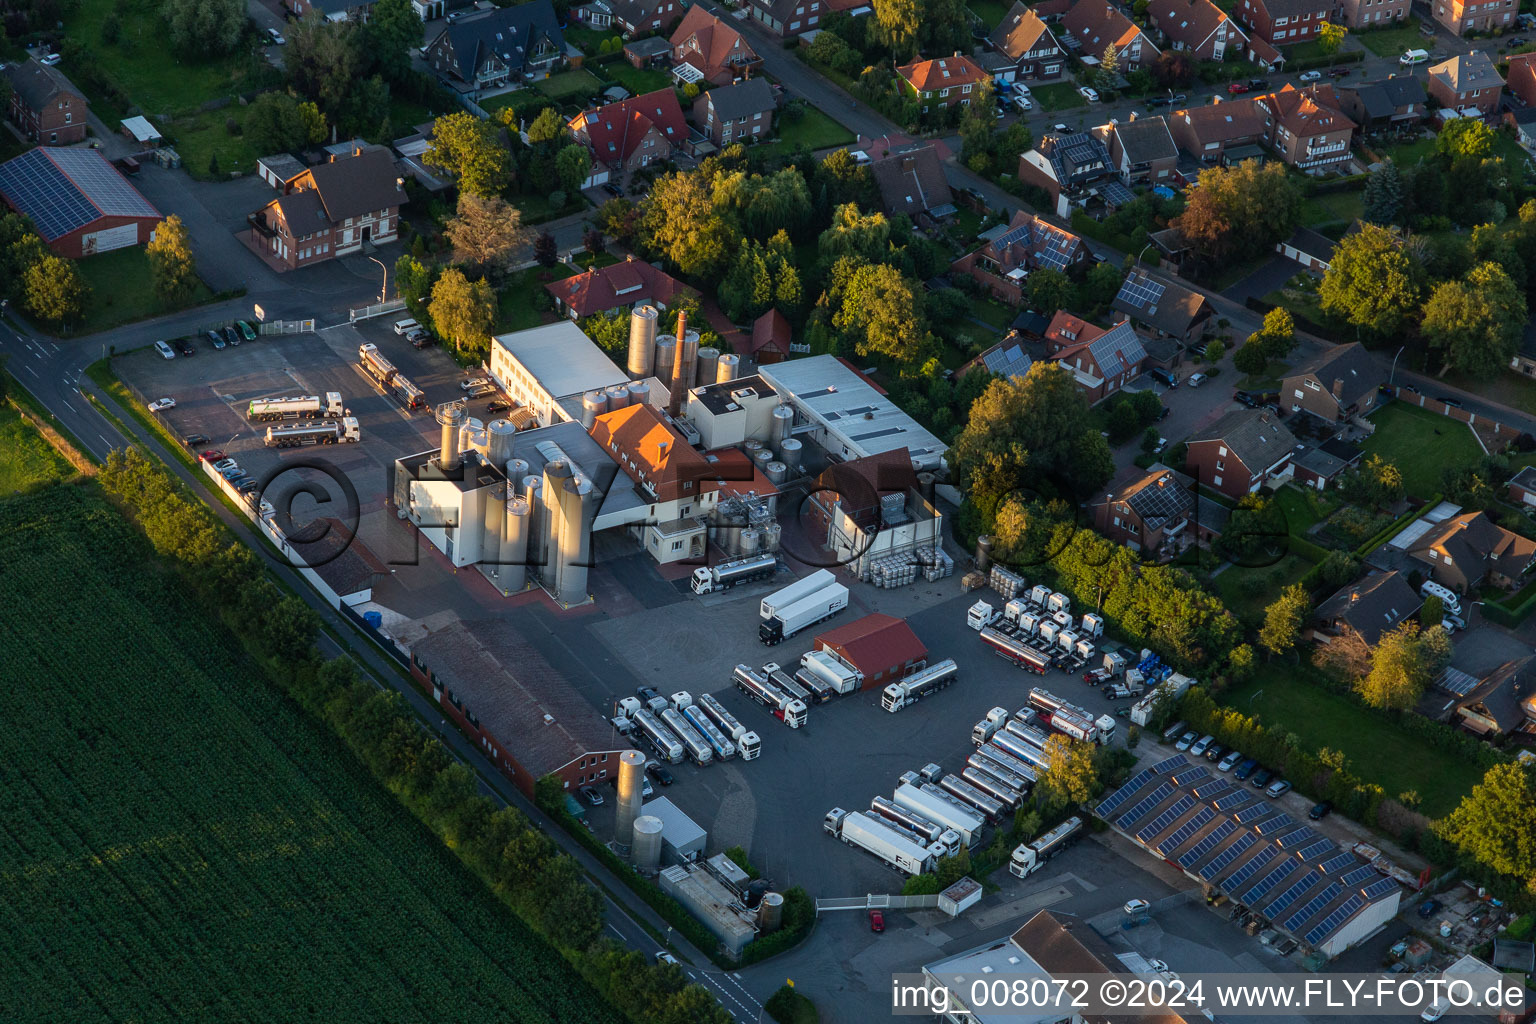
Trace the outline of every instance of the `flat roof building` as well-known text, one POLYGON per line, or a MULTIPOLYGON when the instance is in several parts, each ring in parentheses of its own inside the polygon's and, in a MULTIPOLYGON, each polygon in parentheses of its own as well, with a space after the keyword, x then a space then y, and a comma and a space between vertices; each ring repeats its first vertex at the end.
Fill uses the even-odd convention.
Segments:
POLYGON ((661 889, 678 900, 718 938, 729 954, 736 957, 755 938, 757 930, 752 914, 740 902, 736 894, 711 873, 699 865, 674 865, 662 870, 658 879, 661 889))
POLYGON ((542 427, 565 420, 580 420, 582 394, 629 382, 628 375, 572 322, 561 321, 556 323, 493 337, 489 364, 490 373, 503 387, 514 401, 528 409, 542 427))
POLYGON ((748 439, 768 440, 771 428, 772 411, 781 401, 776 389, 760 374, 694 388, 687 394, 684 415, 698 432, 701 445, 707 450, 739 445, 748 439))
POLYGON ((707 832, 666 797, 657 797, 643 804, 641 814, 653 816, 660 820, 663 826, 662 836, 664 859, 673 864, 682 864, 697 860, 702 856, 707 840, 707 832))
POLYGON ((921 469, 939 469, 948 446, 903 411, 863 375, 838 358, 828 355, 796 359, 761 367, 759 373, 796 410, 798 422, 809 425, 803 430, 796 428, 797 436, 808 436, 830 454, 845 460, 865 457, 905 447, 914 463, 921 469))

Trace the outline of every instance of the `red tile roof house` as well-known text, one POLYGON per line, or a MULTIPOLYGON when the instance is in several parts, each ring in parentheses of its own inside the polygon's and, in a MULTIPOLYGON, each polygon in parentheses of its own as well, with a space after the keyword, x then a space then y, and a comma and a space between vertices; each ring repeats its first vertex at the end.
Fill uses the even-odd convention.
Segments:
POLYGON ((289 270, 362 251, 364 243, 385 244, 398 238, 399 208, 407 201, 394 159, 389 150, 374 148, 307 169, 284 184, 284 194, 248 216, 252 245, 269 259, 289 270))
POLYGON ((1508 61, 1506 83, 1507 88, 1527 106, 1536 105, 1536 53, 1525 53, 1509 57, 1508 61))
POLYGON ((991 79, 990 75, 969 58, 957 55, 933 60, 921 60, 896 68, 903 94, 918 100, 924 113, 939 107, 952 107, 958 104, 968 105, 978 85, 991 79))
POLYGON ((992 33, 988 40, 993 50, 1013 63, 1015 76, 1020 79, 1033 80, 1053 79, 1061 75, 1066 65, 1066 55, 1055 36, 1036 11, 1029 9, 1021 0, 1015 0, 1014 5, 992 33))
POLYGON ((667 88, 584 112, 572 120, 568 126, 575 140, 587 144, 598 164, 631 171, 655 161, 665 160, 689 137, 688 128, 674 88, 667 88))
POLYGON ((1493 114, 1497 110, 1505 84, 1488 55, 1477 49, 1466 55, 1459 55, 1428 69, 1427 85, 1429 94, 1445 108, 1457 109, 1475 107, 1485 116, 1493 114))
POLYGON ((1168 119, 1171 132, 1179 147, 1191 156, 1206 163, 1222 163, 1225 151, 1255 144, 1266 137, 1265 118, 1250 97, 1176 111, 1168 119))
POLYGON ((1248 37, 1226 13, 1209 0, 1153 0, 1147 11, 1148 23, 1163 35, 1172 51, 1188 52, 1198 60, 1223 60, 1228 53, 1241 54, 1248 48, 1248 37))
POLYGON ((1257 492, 1262 486, 1290 475, 1295 436, 1269 411, 1241 409, 1226 414, 1187 441, 1186 472, 1198 481, 1234 499, 1257 492))
POLYGON ((1134 70, 1156 58, 1161 51, 1142 30, 1116 8, 1103 0, 1078 0, 1061 21, 1063 30, 1076 44, 1080 56, 1101 59, 1110 45, 1115 48, 1122 71, 1134 70))
POLYGON ((631 256, 626 261, 546 284, 545 289, 554 299, 558 309, 573 320, 599 313, 614 313, 630 309, 638 303, 645 302, 669 306, 680 293, 693 293, 690 289, 660 270, 631 256))
POLYGON ((1240 0, 1239 14, 1249 25, 1251 39, 1261 39, 1277 47, 1286 47, 1317 38, 1322 25, 1334 10, 1334 0, 1240 0))
POLYGON ((1047 355, 1072 373, 1090 404, 1094 404, 1114 394, 1142 373, 1148 354, 1128 319, 1107 330, 1099 328, 1062 309, 1054 316, 1044 336, 1047 355))
POLYGON ((726 85, 749 74, 751 70, 761 64, 761 59, 736 29, 730 26, 701 6, 693 6, 670 38, 674 66, 688 64, 702 74, 703 80, 713 85, 726 85))
POLYGON ((30 141, 43 145, 66 145, 84 141, 86 137, 88 102, 81 91, 57 68, 43 65, 34 59, 20 63, 4 65, 4 74, 12 89, 9 112, 10 119, 30 141))
POLYGON ((1019 210, 1014 214, 1007 231, 952 264, 951 271, 970 277, 988 289, 995 298, 1016 306, 1022 304, 1024 284, 1029 273, 1043 266, 1064 271, 1085 261, 1088 252, 1081 238, 1066 230, 1039 219, 1027 211, 1019 210))
POLYGON ((1287 164, 1310 174, 1328 173, 1350 158, 1351 141, 1357 125, 1340 110, 1342 103, 1331 86, 1310 86, 1303 90, 1297 90, 1287 84, 1281 91, 1256 97, 1254 103, 1265 115, 1270 128, 1268 142, 1287 164))
POLYGON ((862 690, 881 688, 926 666, 928 650, 905 621, 887 614, 875 613, 819 635, 813 640, 815 650, 829 651, 863 673, 862 690))
POLYGON ((788 359, 791 349, 793 333, 790 323, 778 309, 771 309, 754 320, 749 349, 749 354, 758 365, 777 363, 788 359))

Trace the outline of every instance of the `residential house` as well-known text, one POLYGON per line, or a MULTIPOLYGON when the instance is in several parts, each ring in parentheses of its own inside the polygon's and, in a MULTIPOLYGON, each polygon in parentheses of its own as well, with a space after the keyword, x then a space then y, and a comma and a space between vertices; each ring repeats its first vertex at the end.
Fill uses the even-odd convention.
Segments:
POLYGON ((1241 0, 1238 10, 1250 29, 1250 38, 1265 41, 1276 47, 1288 47, 1317 38, 1322 24, 1328 21, 1334 9, 1334 0, 1241 0))
POLYGON ((1095 529, 1109 540, 1150 556, 1169 554, 1192 538, 1186 532, 1196 514, 1198 489, 1190 478, 1155 462, 1143 475, 1121 487, 1106 493, 1091 503, 1089 509, 1095 529))
POLYGON ((1186 471, 1198 481, 1232 498, 1256 492, 1263 486, 1288 475, 1291 470, 1290 460, 1296 443, 1293 435, 1271 411, 1241 409, 1227 413, 1187 441, 1186 471))
POLYGON ((716 86, 728 84, 749 74, 751 70, 761 64, 761 59, 736 29, 726 23, 702 6, 692 6, 671 38, 673 64, 679 77, 686 82, 704 81, 716 86), (697 76, 684 69, 690 68, 697 72, 697 76))
POLYGON ((600 313, 612 314, 628 310, 641 303, 659 304, 663 307, 670 306, 679 294, 692 293, 690 289, 661 270, 631 256, 625 261, 545 284, 545 290, 553 297, 557 309, 574 320, 600 313))
POLYGON ((1141 340, 1128 320, 1123 320, 1106 331, 1062 309, 1053 318, 1044 335, 1047 356, 1070 371, 1090 404, 1094 404, 1116 393, 1142 373, 1147 356, 1141 340))
POLYGON ((1342 588, 1318 605, 1314 613, 1311 628, 1312 639, 1326 645, 1347 636, 1357 637, 1368 647, 1374 648, 1382 636, 1416 615, 1424 600, 1402 572, 1395 571, 1374 571, 1342 588))
POLYGON ((1536 107, 1536 52, 1509 56, 1507 64, 1506 85, 1510 91, 1528 107, 1536 107))
POLYGON ((366 243, 385 244, 397 240, 400 208, 407 200, 392 153, 382 147, 360 148, 354 155, 311 167, 284 183, 284 193, 248 216, 253 246, 287 270, 361 252, 366 243))
POLYGON ((1432 15, 1439 24, 1458 37, 1475 33, 1481 35, 1499 35, 1514 26, 1519 5, 1518 0, 1431 0, 1432 15))
POLYGON ((1475 108, 1485 116, 1495 113, 1498 108, 1505 84, 1488 55, 1481 50, 1474 50, 1466 55, 1458 55, 1428 69, 1428 92, 1442 107, 1460 110, 1475 108))
POLYGON ((1351 30, 1375 28, 1407 20, 1412 0, 1341 0, 1338 9, 1344 23, 1351 30))
POLYGON ((1460 593, 1468 593, 1485 583, 1505 589, 1513 589, 1536 559, 1536 542, 1497 525, 1482 511, 1461 514, 1431 526, 1426 532, 1410 543, 1408 554, 1426 568, 1432 579, 1460 593))
POLYGON ((615 21, 612 5, 606 0, 590 0, 574 6, 570 10, 570 16, 578 25, 596 30, 606 30, 615 27, 615 21))
POLYGON ((4 74, 11 87, 9 119, 30 140, 40 145, 68 145, 84 141, 87 133, 88 102, 84 96, 57 67, 45 66, 33 58, 21 63, 4 65, 4 74))
POLYGON ((1168 184, 1177 165, 1178 151, 1164 116, 1136 117, 1133 111, 1131 119, 1118 123, 1112 123, 1095 131, 1106 144, 1111 167, 1125 184, 1168 184))
POLYGON ((1509 481, 1507 486, 1509 501, 1523 507, 1536 507, 1536 466, 1526 466, 1519 470, 1509 481))
POLYGON ((717 147, 739 142, 754 142, 771 133, 775 103, 772 88, 764 78, 751 78, 737 84, 718 87, 702 93, 693 104, 694 123, 717 147))
POLYGON ((426 61, 445 84, 456 91, 473 94, 527 80, 545 77, 564 61, 564 42, 559 21, 550 0, 533 0, 516 6, 477 11, 446 23, 426 49, 426 61))
MULTIPOLYGON (((1379 129, 1416 124, 1427 115, 1427 96, 1423 82, 1413 75, 1390 75, 1384 79, 1350 85, 1339 85, 1337 92, 1342 110, 1363 129, 1379 129)), ((1512 58, 1511 67, 1513 73, 1514 62, 1512 58)))
POLYGON ((1107 149, 1102 140, 1087 132, 1063 135, 1046 133, 1033 149, 1021 155, 1018 176, 1021 181, 1042 188, 1049 194, 1053 211, 1060 217, 1067 217, 1074 201, 1080 206, 1085 204, 1091 187, 1115 176, 1107 149))
POLYGON ((1153 0, 1147 10, 1149 25, 1161 33, 1173 50, 1190 53, 1195 59, 1220 61, 1233 54, 1242 54, 1248 47, 1248 37, 1229 15, 1210 0, 1153 0))
POLYGON ((327 22, 368 22, 374 0, 283 0, 283 4, 295 19, 302 19, 312 11, 318 12, 327 22))
POLYGON ((588 146, 596 162, 611 168, 632 171, 656 161, 665 160, 688 138, 688 128, 675 90, 669 87, 584 112, 573 119, 568 126, 574 138, 588 146))
POLYGON ((1456 723, 1474 734, 1486 738, 1496 738, 1520 731, 1536 732, 1536 660, 1536 656, 1528 656, 1505 662, 1457 700, 1453 717, 1456 723))
POLYGON ((933 60, 917 60, 895 69, 904 94, 919 101, 923 113, 943 107, 969 104, 977 88, 981 83, 990 81, 991 76, 968 57, 957 55, 933 60))
POLYGON ((603 0, 611 11, 612 23, 618 26, 625 37, 632 38, 661 32, 682 16, 686 5, 680 0, 603 0))
POLYGON ((1161 51, 1148 36, 1118 8, 1104 0, 1078 0, 1063 18, 1062 29, 1074 41, 1081 56, 1101 59, 1110 46, 1114 48, 1122 71, 1136 70, 1144 64, 1150 64, 1161 51))
POLYGON ((1170 130, 1179 148, 1195 159, 1207 164, 1225 162, 1230 151, 1237 160, 1250 151, 1257 153, 1257 144, 1266 137, 1267 130, 1263 113, 1258 110, 1252 99, 1240 99, 1176 111, 1169 118, 1170 130))
POLYGON ((953 196, 938 152, 930 142, 898 148, 886 156, 870 164, 869 169, 880 194, 885 211, 889 214, 905 213, 914 218, 923 213, 938 217, 954 213, 953 196))
POLYGON ((993 50, 1007 60, 1015 77, 1024 80, 1039 80, 1057 78, 1066 66, 1066 55, 1054 34, 1038 14, 1029 8, 1020 0, 1015 0, 1013 7, 994 30, 988 40, 993 50))
POLYGON ((1084 262, 1087 257, 1087 249, 1081 237, 1038 218, 1023 209, 1016 211, 1005 232, 950 265, 952 272, 968 276, 982 285, 995 297, 1012 305, 1022 305, 1024 287, 1028 274, 1041 267, 1065 271, 1084 262))
POLYGON ((636 404, 598 415, 588 432, 633 482, 636 492, 651 506, 645 518, 628 527, 633 535, 656 561, 663 564, 704 556, 708 538, 707 514, 715 508, 721 487, 717 469, 662 417, 659 411, 646 404, 636 404))
POLYGON ((1351 142, 1356 126, 1339 108, 1339 102, 1332 86, 1309 86, 1299 91, 1288 84, 1278 92, 1261 95, 1253 101, 1265 116, 1269 130, 1267 141, 1288 165, 1311 174, 1330 173, 1350 157, 1351 142))
POLYGON ((1306 269, 1316 275, 1325 274, 1330 265, 1332 253, 1336 243, 1331 239, 1309 228, 1298 227, 1289 238, 1276 244, 1276 251, 1282 255, 1299 263, 1306 269))
POLYGON ((787 319, 776 307, 759 316, 754 322, 749 345, 748 354, 757 365, 765 365, 784 361, 790 357, 793 334, 792 327, 787 319))
POLYGON ((1214 307, 1204 295, 1172 281, 1155 275, 1143 266, 1136 266, 1127 275, 1110 308, 1129 317, 1137 324, 1155 335, 1172 339, 1182 344, 1192 346, 1200 342, 1210 327, 1215 314, 1214 307))
POLYGON ((1331 425, 1341 425, 1374 409, 1380 397, 1379 386, 1384 383, 1379 364, 1360 343, 1348 343, 1329 348, 1297 366, 1283 379, 1280 391, 1282 403, 1293 412, 1306 412, 1331 425))
POLYGON ((803 33, 817 29, 822 19, 834 9, 822 0, 749 0, 748 12, 751 17, 777 35, 787 38, 797 37, 803 33))

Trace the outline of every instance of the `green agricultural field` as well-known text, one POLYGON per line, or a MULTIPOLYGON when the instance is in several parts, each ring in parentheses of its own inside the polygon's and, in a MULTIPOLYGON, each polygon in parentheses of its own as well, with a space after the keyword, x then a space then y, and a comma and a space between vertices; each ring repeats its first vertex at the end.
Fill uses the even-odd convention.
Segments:
POLYGON ((1366 456, 1375 454, 1397 465, 1403 476, 1404 487, 1408 495, 1426 499, 1440 492, 1443 472, 1448 468, 1473 465, 1482 457, 1482 451, 1470 428, 1463 423, 1395 400, 1369 416, 1377 431, 1361 445, 1366 456))
POLYGON ((7 497, 71 475, 73 471, 70 466, 44 438, 11 407, 0 403, 0 497, 7 497))
POLYGON ((1278 663, 1265 664, 1252 680, 1223 694, 1221 703, 1258 719, 1262 725, 1297 735, 1303 748, 1312 751, 1328 748, 1344 752, 1352 771, 1364 781, 1379 784, 1391 798, 1406 791, 1417 791, 1422 800, 1421 811, 1433 818, 1449 813, 1480 779, 1482 772, 1456 755, 1430 747, 1422 738, 1406 734, 1390 721, 1367 711, 1345 696, 1332 693, 1313 682, 1307 671, 1278 663))
POLYGON ((262 670, 223 627, 188 599, 148 552, 147 544, 91 486, 58 486, 0 502, 0 679, 0 757, 8 776, 0 792, 0 924, 0 1018, 11 1024, 153 1021, 210 1022, 609 1022, 617 1019, 566 962, 506 909, 325 730, 264 684, 262 670))

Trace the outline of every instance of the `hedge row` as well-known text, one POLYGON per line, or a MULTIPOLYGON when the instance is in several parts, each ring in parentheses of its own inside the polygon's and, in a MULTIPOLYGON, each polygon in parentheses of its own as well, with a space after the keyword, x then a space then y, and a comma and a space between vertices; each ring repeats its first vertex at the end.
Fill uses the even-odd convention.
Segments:
POLYGON ((1431 509, 1441 501, 1441 494, 1435 493, 1425 505, 1410 510, 1356 548, 1354 553, 1356 558, 1363 558, 1400 531, 1419 516, 1426 509, 1431 509))
POLYGON ((1320 563, 1328 557, 1330 550, 1293 533, 1287 536, 1287 550, 1314 563, 1320 563))

